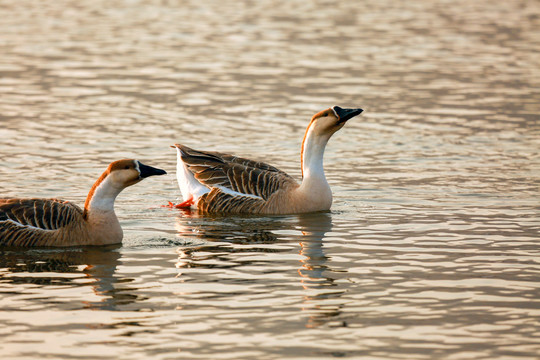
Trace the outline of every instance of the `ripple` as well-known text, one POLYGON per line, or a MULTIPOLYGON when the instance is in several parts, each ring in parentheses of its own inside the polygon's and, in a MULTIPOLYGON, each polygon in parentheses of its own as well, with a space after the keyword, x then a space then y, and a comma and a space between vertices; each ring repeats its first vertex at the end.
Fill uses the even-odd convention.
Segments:
POLYGON ((117 213, 125 232, 123 247, 87 249, 0 250, 2 356, 12 359, 39 357, 125 359, 207 358, 218 359, 336 358, 397 359, 529 359, 540 353, 538 317, 539 250, 538 179, 539 48, 538 35, 540 8, 533 2, 423 2, 412 3, 343 1, 328 7, 324 1, 241 1, 222 6, 214 2, 186 1, 179 4, 148 1, 107 2, 62 0, 36 6, 25 0, 0 6, 2 38, 0 42, 0 172, 2 196, 59 197, 82 204, 92 184, 110 161, 131 156, 168 170, 170 174, 126 190, 117 198, 117 213), (360 106, 366 110, 330 140, 325 156, 325 170, 335 197, 332 212, 297 216, 257 217, 208 217, 160 207, 180 196, 174 176, 175 156, 168 146, 178 141, 202 149, 224 151, 272 163, 300 179, 299 152, 304 131, 313 113, 333 105, 360 106))

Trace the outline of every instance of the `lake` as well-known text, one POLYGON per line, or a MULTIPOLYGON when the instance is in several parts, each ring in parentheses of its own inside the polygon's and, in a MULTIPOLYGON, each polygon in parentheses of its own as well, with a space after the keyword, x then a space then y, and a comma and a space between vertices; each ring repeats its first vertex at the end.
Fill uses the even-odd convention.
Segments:
POLYGON ((58 197, 82 205, 91 186, 111 161, 128 157, 167 170, 169 175, 150 178, 122 192, 116 202, 116 211, 125 232, 122 246, 60 249, 0 249, 0 354, 3 359, 402 359, 534 359, 540 355, 540 3, 536 1, 356 1, 296 0, 72 1, 39 2, 23 0, 2 3, 0 19, 0 197, 58 197), (300 180, 300 143, 312 115, 333 105, 364 108, 364 113, 348 122, 328 143, 324 167, 335 198, 330 212, 281 216, 209 216, 163 207, 181 196, 175 179, 176 155, 170 145, 179 142, 197 149, 226 152, 271 163, 300 180))

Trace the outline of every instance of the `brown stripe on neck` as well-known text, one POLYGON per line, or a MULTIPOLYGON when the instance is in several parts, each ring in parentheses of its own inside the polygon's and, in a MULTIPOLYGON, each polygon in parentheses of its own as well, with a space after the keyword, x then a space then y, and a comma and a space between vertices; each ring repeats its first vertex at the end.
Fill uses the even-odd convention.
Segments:
POLYGON ((83 218, 86 220, 88 216, 89 208, 91 200, 93 197, 97 188, 104 180, 109 174, 111 170, 111 167, 109 166, 106 171, 102 173, 102 174, 98 179, 93 185, 88 194, 85 203, 83 213, 83 218))

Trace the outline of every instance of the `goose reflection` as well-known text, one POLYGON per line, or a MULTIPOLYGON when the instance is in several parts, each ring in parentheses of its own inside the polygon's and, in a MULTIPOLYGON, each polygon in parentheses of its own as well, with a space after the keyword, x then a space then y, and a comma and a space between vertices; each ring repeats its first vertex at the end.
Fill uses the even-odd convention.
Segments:
MULTIPOLYGON (((115 274, 121 255, 118 251, 119 245, 105 247, 60 249, 43 249, 23 250, 7 248, 0 250, 0 276, 2 282, 17 285, 31 284, 76 287, 84 288, 89 285, 98 301, 80 300, 83 308, 114 310, 119 305, 135 301, 136 295, 128 295, 125 291, 121 291, 115 286, 119 281, 115 274)), ((120 282, 126 282, 125 278, 120 282)))
POLYGON ((225 241, 235 243, 248 243, 252 244, 261 243, 272 243, 278 241, 278 237, 271 231, 283 228, 284 224, 279 223, 287 218, 286 217, 270 216, 271 217, 249 216, 251 215, 228 217, 223 216, 201 215, 197 210, 185 209, 180 209, 182 216, 178 216, 175 226, 178 236, 191 238, 191 240, 195 240, 199 239, 212 242, 221 241, 225 241))
MULTIPOLYGON (((233 217, 205 216, 199 215, 196 211, 184 210, 183 214, 178 216, 175 226, 179 237, 190 238, 192 245, 178 248, 177 268, 220 268, 224 269, 252 265, 251 257, 234 256, 234 253, 290 252, 290 246, 266 246, 270 244, 289 244, 293 241, 300 244, 300 266, 297 270, 303 290, 302 299, 302 309, 307 315, 306 327, 316 327, 331 322, 331 325, 344 326, 343 322, 336 321, 343 305, 339 300, 344 291, 338 289, 332 274, 335 270, 329 267, 329 260, 324 251, 324 238, 332 229, 332 215, 326 212, 299 215, 262 217, 258 216, 233 217)), ((223 281, 209 276, 206 281, 223 281)), ((298 266, 292 263, 292 268, 298 266)))
POLYGON ((303 300, 303 309, 308 315, 306 327, 310 328, 317 327, 332 322, 341 326, 345 326, 344 322, 334 322, 341 313, 342 303, 335 301, 340 298, 344 291, 336 289, 337 285, 334 278, 330 275, 333 270, 326 264, 329 260, 324 251, 324 238, 327 232, 332 231, 332 219, 330 213, 316 213, 312 214, 299 216, 298 223, 303 235, 300 242, 300 255, 304 256, 301 262, 301 266, 298 270, 305 293, 303 300))
POLYGON ((178 257, 176 268, 191 267, 207 267, 204 262, 208 260, 223 260, 211 266, 216 267, 227 268, 251 263, 250 259, 232 264, 224 258, 227 254, 233 254, 239 252, 245 252, 246 248, 237 248, 233 246, 223 246, 223 243, 243 245, 250 245, 250 252, 273 252, 284 251, 256 245, 272 244, 281 241, 274 231, 285 228, 288 222, 287 217, 236 216, 230 217, 201 215, 196 210, 182 209, 182 215, 177 217, 175 226, 178 236, 189 239, 194 245, 187 247, 181 247, 177 249, 178 257))

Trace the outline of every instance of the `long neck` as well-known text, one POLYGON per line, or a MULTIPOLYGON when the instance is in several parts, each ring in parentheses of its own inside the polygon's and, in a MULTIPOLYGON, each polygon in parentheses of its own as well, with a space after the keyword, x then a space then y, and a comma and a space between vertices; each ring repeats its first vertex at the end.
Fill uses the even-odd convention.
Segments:
POLYGON ((316 135, 311 126, 309 126, 303 141, 301 158, 302 162, 302 172, 303 178, 300 186, 295 192, 294 197, 299 206, 294 209, 303 212, 329 210, 332 203, 332 193, 329 185, 326 179, 323 166, 323 158, 325 147, 331 135, 316 135))
POLYGON ((106 171, 94 184, 87 197, 84 210, 84 218, 87 219, 91 214, 98 213, 114 213, 114 202, 119 193, 124 189, 114 184, 106 171))
POLYGON ((306 131, 302 145, 301 159, 303 183, 315 181, 318 182, 322 182, 327 184, 323 166, 323 157, 326 145, 330 137, 325 135, 316 135, 311 124, 306 131))

